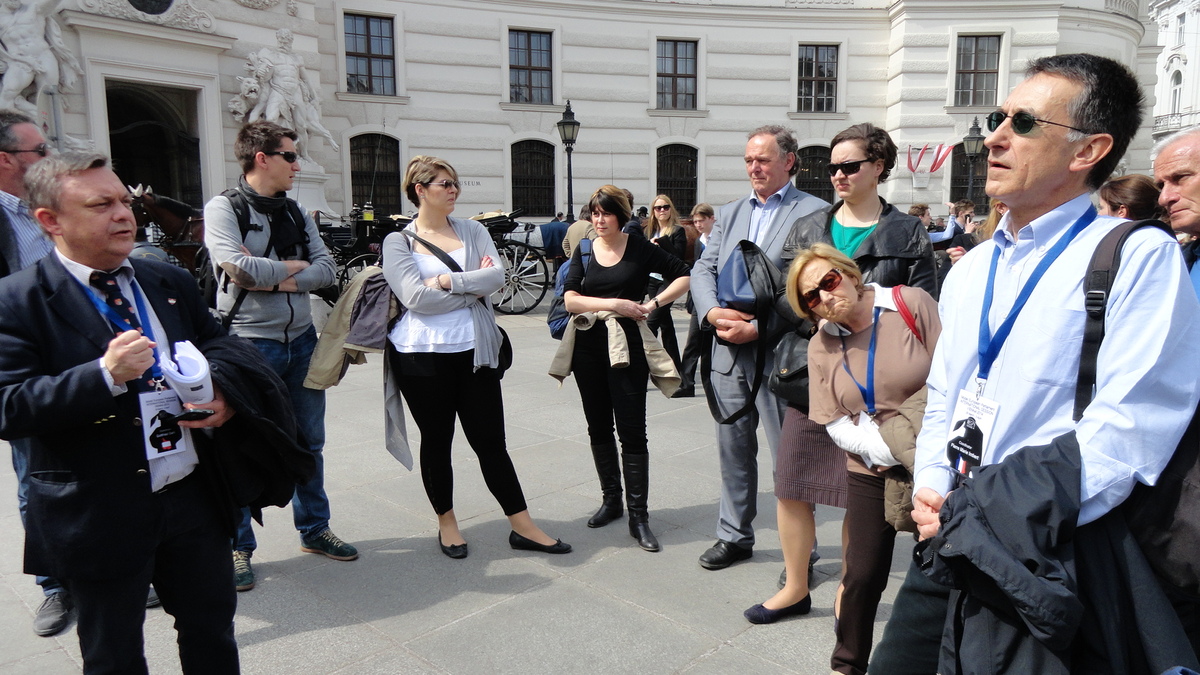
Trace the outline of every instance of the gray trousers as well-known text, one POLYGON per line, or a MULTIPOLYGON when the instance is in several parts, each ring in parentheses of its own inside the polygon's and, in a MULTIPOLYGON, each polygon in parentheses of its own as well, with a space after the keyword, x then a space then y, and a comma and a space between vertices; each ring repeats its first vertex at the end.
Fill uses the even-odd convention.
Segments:
MULTIPOLYGON (((762 385, 757 395, 755 408, 733 424, 717 424, 717 437, 722 483, 716 538, 749 548, 754 545, 753 521, 757 513, 758 471, 758 441, 757 428, 761 420, 767 438, 773 466, 777 453, 786 402, 769 391, 764 374, 762 385)), ((753 383, 754 363, 754 349, 740 349, 737 360, 728 374, 712 372, 712 385, 723 410, 727 415, 741 408, 749 397, 753 383)), ((768 373, 773 363, 772 355, 768 355, 766 366, 768 373)), ((726 348, 719 345, 714 348, 720 350, 726 348)))

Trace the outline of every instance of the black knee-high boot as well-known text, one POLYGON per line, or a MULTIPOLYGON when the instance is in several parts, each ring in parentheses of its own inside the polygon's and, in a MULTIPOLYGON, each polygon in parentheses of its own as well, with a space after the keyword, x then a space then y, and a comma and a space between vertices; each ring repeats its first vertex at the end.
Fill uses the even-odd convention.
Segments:
POLYGON ((661 548, 658 541, 648 525, 647 497, 648 493, 648 472, 649 456, 647 452, 640 454, 622 454, 629 519, 629 533, 637 540, 640 547, 647 551, 656 552, 661 548))
POLYGON ((591 446, 593 456, 603 496, 603 501, 601 506, 587 524, 591 529, 601 527, 621 517, 623 513, 621 473, 617 448, 615 443, 591 446))

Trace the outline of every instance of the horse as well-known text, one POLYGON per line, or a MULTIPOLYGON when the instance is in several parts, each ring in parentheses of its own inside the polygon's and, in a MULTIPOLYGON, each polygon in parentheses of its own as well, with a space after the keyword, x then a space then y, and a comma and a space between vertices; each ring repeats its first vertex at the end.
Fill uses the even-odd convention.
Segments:
MULTIPOLYGON (((168 254, 176 258, 185 269, 196 276, 202 271, 197 266, 197 257, 203 247, 204 235, 204 221, 202 212, 181 201, 153 193, 151 186, 140 186, 136 188, 130 187, 130 192, 133 197, 131 206, 138 226, 138 246, 150 249, 143 252, 143 257, 158 257, 147 239, 147 229, 152 225, 158 225, 161 236, 155 244, 168 254)), ((199 264, 207 266, 207 260, 201 260, 199 264)))

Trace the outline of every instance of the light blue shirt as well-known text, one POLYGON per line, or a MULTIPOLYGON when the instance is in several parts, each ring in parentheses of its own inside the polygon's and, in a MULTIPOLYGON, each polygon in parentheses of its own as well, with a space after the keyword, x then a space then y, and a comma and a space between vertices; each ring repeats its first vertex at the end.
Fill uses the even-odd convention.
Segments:
POLYGON ((949 220, 949 222, 943 231, 939 232, 928 232, 931 243, 937 243, 950 240, 955 236, 965 233, 965 228, 957 221, 956 217, 952 215, 949 220))
POLYGON ((53 243, 38 224, 34 221, 26 204, 17 197, 0 190, 0 208, 3 208, 14 234, 14 239, 17 246, 20 268, 23 269, 35 263, 54 249, 53 243))
POLYGON ((765 202, 760 201, 756 193, 752 192, 750 199, 750 203, 752 207, 749 224, 749 239, 761 248, 768 233, 775 214, 782 203, 784 194, 790 187, 790 183, 785 183, 781 189, 767 198, 765 202))
MULTIPOLYGON (((984 450, 983 465, 994 464, 1023 447, 1044 444, 1074 429, 1081 450, 1082 482, 1080 524, 1090 523, 1121 503, 1137 483, 1154 484, 1169 460, 1200 400, 1200 307, 1175 239, 1152 227, 1139 230, 1127 240, 1106 311, 1106 333, 1099 351, 1095 397, 1077 424, 1071 419, 1085 317, 1083 277, 1099 240, 1124 219, 1098 216, 1066 249, 1041 280, 1018 318, 987 379, 982 396, 1000 403, 995 426, 984 450)), ((928 404, 917 446, 914 488, 929 487, 944 495, 953 488, 954 473, 945 451, 958 392, 977 389, 979 316, 994 249, 1001 249, 989 322, 993 333, 1008 314, 1022 285, 1055 242, 1091 205, 1086 193, 1064 204, 1022 228, 1014 239, 1008 230, 1011 213, 1005 216, 992 239, 974 248, 952 268, 938 307, 943 325, 928 380, 928 404)))

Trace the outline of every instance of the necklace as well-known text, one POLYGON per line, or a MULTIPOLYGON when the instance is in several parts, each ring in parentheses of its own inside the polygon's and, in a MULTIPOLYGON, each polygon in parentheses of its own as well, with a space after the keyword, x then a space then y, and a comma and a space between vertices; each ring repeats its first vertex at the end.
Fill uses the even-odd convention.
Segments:
POLYGON ((882 203, 879 204, 877 212, 873 221, 860 223, 859 225, 855 226, 848 225, 845 216, 846 213, 853 213, 844 201, 839 211, 839 222, 841 222, 844 227, 856 227, 863 228, 870 227, 877 224, 881 218, 883 207, 882 203))

